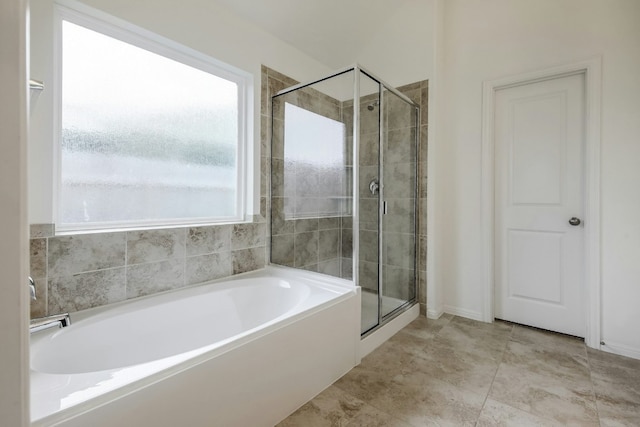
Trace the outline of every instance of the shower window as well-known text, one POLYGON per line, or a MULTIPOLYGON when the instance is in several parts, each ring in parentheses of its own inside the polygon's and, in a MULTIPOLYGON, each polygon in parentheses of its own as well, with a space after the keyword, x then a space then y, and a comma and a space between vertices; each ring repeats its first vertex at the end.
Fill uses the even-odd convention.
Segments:
POLYGON ((349 214, 347 201, 349 189, 346 177, 345 162, 346 147, 345 124, 286 102, 285 107, 284 137, 286 141, 284 151, 284 195, 292 200, 290 210, 285 211, 285 219, 293 219, 339 217, 349 214))
POLYGON ((60 23, 61 81, 59 153, 57 196, 58 203, 57 228, 67 230, 206 223, 244 219, 244 190, 245 115, 247 76, 237 70, 223 69, 212 59, 180 47, 163 45, 157 36, 151 39, 62 8, 60 23))

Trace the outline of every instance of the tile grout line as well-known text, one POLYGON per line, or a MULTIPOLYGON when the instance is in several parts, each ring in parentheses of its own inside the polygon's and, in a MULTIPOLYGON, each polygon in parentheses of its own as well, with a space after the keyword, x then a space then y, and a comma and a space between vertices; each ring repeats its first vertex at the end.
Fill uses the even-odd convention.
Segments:
MULTIPOLYGON (((547 415, 539 414, 534 413, 527 409, 519 408, 509 403, 500 400, 496 400, 502 404, 526 413, 537 418, 551 422, 557 423, 559 421, 552 417, 548 417, 547 415)), ((528 329, 533 329, 530 327, 525 325, 513 324, 513 328, 511 334, 512 335, 518 327, 528 329)), ((600 425, 599 415, 597 412, 597 401, 596 403, 596 414, 598 414, 598 425, 600 425)), ((591 371, 589 368, 590 374, 590 384, 591 382, 591 371)), ((534 344, 526 344, 528 347, 534 344)), ((532 328, 535 330, 539 330, 536 328, 532 328)), ((511 337, 508 341, 512 341, 511 337)), ((493 382, 492 384, 491 388, 493 386, 493 382)), ((586 352, 586 346, 585 349, 586 352)))
POLYGON ((124 300, 127 301, 128 289, 129 285, 128 284, 129 260, 128 256, 129 240, 129 231, 125 231, 124 234, 124 266, 123 264, 124 270, 124 300))
POLYGON ((585 343, 584 345, 585 353, 586 354, 587 364, 589 371, 589 380, 591 388, 594 398, 595 408, 597 417, 598 425, 601 426, 602 424, 599 412, 598 398, 595 390, 595 386, 593 380, 593 372, 590 358, 588 350, 585 343))
MULTIPOLYGON (((393 415, 386 411, 360 398, 353 395, 353 394, 337 385, 336 384, 337 380, 329 387, 333 386, 337 388, 342 392, 347 395, 352 399, 363 402, 363 408, 365 405, 375 409, 376 410, 385 414, 391 418, 399 420, 406 424, 411 424, 398 417, 393 415)), ((347 423, 347 425, 351 423, 356 416, 363 411, 361 407, 347 423)), ((316 395, 314 398, 307 402, 308 403, 317 397, 316 395)))
POLYGON ((190 232, 186 231, 191 229, 191 227, 185 227, 184 232, 183 241, 184 239, 184 244, 182 260, 182 287, 186 287, 187 285, 187 267, 186 269, 187 261, 187 241, 189 233, 190 232))
POLYGON ((511 329, 510 333, 503 350, 499 361, 494 374, 486 395, 477 420, 476 419, 476 424, 477 424, 489 398, 493 386, 499 370, 503 362, 504 355, 508 346, 508 345, 511 340, 514 329, 514 325, 511 325, 511 329))
POLYGON ((49 269, 48 265, 49 261, 49 238, 46 238, 45 241, 45 304, 44 311, 45 311, 44 315, 47 316, 49 315, 49 269))

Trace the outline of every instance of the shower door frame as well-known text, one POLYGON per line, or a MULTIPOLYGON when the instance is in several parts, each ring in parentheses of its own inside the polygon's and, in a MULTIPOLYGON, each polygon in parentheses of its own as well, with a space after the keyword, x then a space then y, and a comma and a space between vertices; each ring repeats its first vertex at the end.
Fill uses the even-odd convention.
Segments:
MULTIPOLYGON (((418 165, 420 126, 420 106, 403 94, 395 89, 388 86, 384 82, 380 81, 381 88, 380 95, 380 117, 383 118, 384 98, 384 91, 387 90, 398 96, 404 101, 414 108, 413 112, 415 117, 415 137, 413 142, 414 146, 414 167, 413 174, 414 178, 413 199, 413 210, 414 214, 413 227, 414 244, 413 269, 413 282, 414 290, 413 297, 408 299, 402 304, 386 314, 382 313, 383 301, 383 294, 382 289, 385 282, 383 279, 384 271, 384 263, 379 261, 379 291, 378 298, 379 300, 378 325, 362 334, 363 337, 372 332, 385 323, 391 320, 402 313, 416 302, 418 297, 418 255, 419 241, 417 224, 419 208, 418 201, 419 166, 418 165)), ((380 183, 379 223, 379 256, 382 256, 384 239, 383 237, 384 225, 383 216, 386 215, 385 208, 387 204, 384 195, 385 188, 384 183, 384 149, 383 144, 388 135, 385 136, 385 125, 383 120, 380 120, 380 152, 379 165, 380 171, 379 175, 380 183)))
MULTIPOLYGON (((419 239, 417 233, 418 209, 418 181, 419 167, 418 163, 420 130, 420 106, 405 95, 363 67, 356 64, 354 68, 355 73, 359 71, 379 84, 379 139, 378 144, 379 148, 378 173, 379 186, 378 221, 378 320, 376 325, 360 333, 363 339, 386 323, 403 313, 410 308, 417 302, 418 294, 418 256, 419 239), (384 226, 383 217, 385 213, 384 187, 384 149, 383 145, 385 132, 384 114, 385 100, 385 90, 389 91, 414 108, 415 122, 415 137, 413 142, 415 155, 413 172, 415 179, 413 195, 413 210, 414 214, 413 229, 414 242, 413 265, 413 283, 414 291, 413 297, 383 316, 383 288, 385 283, 384 276, 383 248, 384 238, 384 226)), ((360 125, 356 126, 356 115, 359 123, 360 111, 360 78, 355 81, 354 112, 354 167, 359 167, 356 155, 356 145, 359 145, 360 125)), ((354 280, 356 284, 358 268, 359 256, 356 252, 359 247, 358 241, 354 238, 354 280)), ((359 203, 359 171, 354 170, 354 193, 357 205, 359 203)), ((359 209, 358 215, 354 217, 354 230, 359 229, 359 209)), ((354 237, 359 234, 354 232, 354 237)))
MULTIPOLYGON (((361 333, 361 339, 374 332, 383 325, 406 311, 417 303, 419 286, 418 279, 418 256, 419 239, 417 233, 418 209, 418 189, 419 167, 418 163, 420 136, 420 106, 398 90, 357 63, 338 70, 324 77, 308 82, 300 83, 281 90, 271 97, 271 104, 274 97, 295 91, 330 79, 349 72, 354 71, 353 114, 353 176, 352 237, 353 241, 352 258, 353 266, 352 279, 357 286, 359 282, 359 225, 360 211, 359 188, 359 170, 360 124, 360 72, 375 81, 379 86, 379 120, 378 125, 379 133, 378 148, 379 146, 378 176, 380 187, 378 209, 378 315, 378 320, 376 325, 361 333), (385 127, 383 122, 384 90, 388 90, 414 108, 416 129, 414 141, 415 149, 414 174, 415 178, 414 193, 414 219, 413 224, 414 246, 413 278, 414 288, 413 297, 386 315, 382 316, 382 306, 383 268, 382 255, 384 202, 383 197, 384 188, 383 167, 383 151, 382 140, 385 127)), ((269 187, 269 199, 272 199, 270 184, 269 187)), ((271 120, 273 115, 273 107, 271 113, 271 120)), ((271 255, 268 262, 271 263, 271 255)))

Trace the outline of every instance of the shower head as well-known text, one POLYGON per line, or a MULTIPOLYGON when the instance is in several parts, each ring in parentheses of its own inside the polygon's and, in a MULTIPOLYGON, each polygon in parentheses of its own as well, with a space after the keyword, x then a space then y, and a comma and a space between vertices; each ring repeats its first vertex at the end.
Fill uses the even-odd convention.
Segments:
POLYGON ((379 105, 379 101, 377 100, 376 100, 368 105, 367 104, 367 108, 369 111, 373 111, 375 107, 377 107, 379 105))

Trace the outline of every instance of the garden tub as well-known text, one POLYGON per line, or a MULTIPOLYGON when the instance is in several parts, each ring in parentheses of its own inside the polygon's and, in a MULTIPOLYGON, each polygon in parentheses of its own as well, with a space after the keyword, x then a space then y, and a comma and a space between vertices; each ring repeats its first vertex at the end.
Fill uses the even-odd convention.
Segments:
POLYGON ((351 282, 314 273, 270 266, 264 269, 219 281, 71 314, 73 324, 65 328, 35 333, 31 337, 31 414, 33 425, 90 426, 272 426, 317 394, 359 362, 359 289, 351 282))

